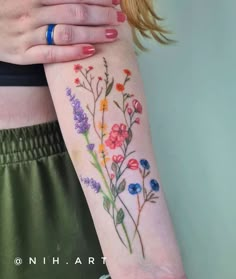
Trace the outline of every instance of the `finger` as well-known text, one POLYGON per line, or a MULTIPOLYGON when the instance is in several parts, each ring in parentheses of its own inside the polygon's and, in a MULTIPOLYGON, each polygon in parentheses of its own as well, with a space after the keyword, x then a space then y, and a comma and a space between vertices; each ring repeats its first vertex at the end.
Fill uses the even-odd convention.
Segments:
MULTIPOLYGON (((117 39, 118 35, 117 29, 113 27, 87 27, 83 26, 63 25, 60 24, 55 26, 54 31, 54 41, 55 45, 64 45, 81 44, 88 43, 90 44, 111 42, 117 39)), ((45 35, 47 27, 41 27, 36 30, 31 36, 30 45, 46 45, 46 40, 45 35)))
POLYGON ((55 46, 41 45, 32 47, 26 51, 25 56, 26 57, 21 60, 23 60, 21 64, 44 64, 51 63, 66 62, 83 59, 91 56, 94 55, 96 51, 94 46, 86 44, 81 44, 83 45, 65 46, 55 46))
POLYGON ((51 5, 66 4, 70 3, 71 4, 88 4, 92 5, 107 6, 118 5, 120 4, 120 0, 42 0, 41 3, 41 4, 46 5, 51 5))
POLYGON ((89 5, 79 4, 67 4, 65 5, 61 5, 42 7, 37 15, 36 22, 40 23, 38 27, 39 27, 53 23, 56 24, 62 24, 83 25, 118 25, 126 20, 125 14, 119 11, 112 7, 105 7, 89 5))

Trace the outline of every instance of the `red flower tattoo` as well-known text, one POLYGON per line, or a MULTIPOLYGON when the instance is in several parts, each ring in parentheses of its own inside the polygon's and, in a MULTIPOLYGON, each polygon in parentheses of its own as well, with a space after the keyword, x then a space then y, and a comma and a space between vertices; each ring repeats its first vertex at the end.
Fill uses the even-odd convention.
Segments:
POLYGON ((119 124, 121 125, 115 124, 114 124, 112 128, 112 131, 110 132, 110 136, 116 138, 117 138, 118 141, 122 141, 122 142, 128 137, 128 133, 127 128, 125 124, 119 124))
POLYGON ((105 142, 105 143, 110 149, 114 149, 118 147, 121 147, 125 139, 129 136, 128 133, 127 128, 125 124, 119 124, 121 125, 115 124, 114 124, 111 131, 109 135, 109 137, 105 142))
POLYGON ((79 83, 80 85, 80 79, 78 78, 77 77, 74 81, 74 83, 78 85, 79 83))
POLYGON ((83 68, 80 64, 76 64, 75 66, 74 64, 74 71, 77 73, 83 69, 83 68))
POLYGON ((128 108, 127 111, 130 116, 133 112, 134 111, 130 108, 128 108))
POLYGON ((128 168, 132 170, 137 170, 139 167, 139 162, 135 159, 131 159, 128 161, 127 168, 128 168))
POLYGON ((141 115, 142 111, 142 106, 140 102, 136 99, 135 98, 132 102, 132 104, 134 108, 135 112, 140 113, 141 115))
POLYGON ((113 162, 117 163, 117 164, 122 162, 124 160, 124 156, 120 155, 114 155, 112 158, 113 162))
POLYGON ((114 149, 118 147, 122 146, 123 141, 122 143, 122 141, 118 141, 117 138, 112 137, 110 136, 105 142, 105 143, 107 146, 108 147, 111 149, 114 149))
POLYGON ((132 76, 130 75, 132 74, 130 70, 126 69, 124 69, 124 73, 128 76, 132 76))
POLYGON ((125 86, 123 84, 119 83, 117 83, 116 86, 117 91, 122 92, 125 90, 125 86))

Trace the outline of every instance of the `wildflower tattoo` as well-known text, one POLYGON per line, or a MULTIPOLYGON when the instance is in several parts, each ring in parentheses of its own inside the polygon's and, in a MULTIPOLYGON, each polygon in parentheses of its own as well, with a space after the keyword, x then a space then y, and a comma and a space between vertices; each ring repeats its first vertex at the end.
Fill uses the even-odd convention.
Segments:
POLYGON ((132 94, 128 93, 128 84, 131 80, 132 74, 128 68, 123 70, 124 78, 124 82, 116 82, 114 77, 110 76, 108 64, 104 57, 104 74, 97 77, 93 74, 94 69, 93 65, 86 68, 79 64, 74 65, 74 72, 79 75, 74 79, 75 88, 81 88, 85 94, 91 94, 92 102, 83 108, 79 99, 72 92, 71 88, 66 88, 66 94, 72 107, 75 131, 80 135, 84 137, 87 150, 91 159, 92 164, 100 176, 101 181, 97 181, 93 178, 87 177, 79 177, 81 182, 96 193, 101 195, 103 199, 103 206, 105 210, 111 218, 116 232, 120 240, 131 254, 133 251, 133 242, 137 235, 143 256, 145 259, 144 243, 139 229, 141 216, 144 209, 148 203, 153 204, 157 202, 160 187, 158 182, 155 178, 151 177, 151 167, 149 162, 144 158, 135 158, 136 150, 131 150, 135 125, 141 125, 141 116, 143 112, 143 107, 139 100, 132 94), (120 113, 123 119, 123 123, 113 123, 109 132, 106 121, 111 103, 112 102, 120 113), (124 200, 126 193, 134 198, 137 203, 137 213, 131 212, 128 205, 124 200), (140 175, 140 181, 134 181, 128 185, 125 175, 127 171, 138 171, 140 175), (127 231, 126 222, 129 217, 134 227, 133 232, 127 231), (98 142, 90 142, 90 134, 97 136, 98 142), (114 95, 115 90, 118 95, 114 95))

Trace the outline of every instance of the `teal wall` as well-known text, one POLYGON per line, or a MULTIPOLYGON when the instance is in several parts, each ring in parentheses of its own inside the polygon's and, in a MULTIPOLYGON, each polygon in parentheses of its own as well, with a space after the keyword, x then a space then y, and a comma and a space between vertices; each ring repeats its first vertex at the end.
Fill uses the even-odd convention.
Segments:
POLYGON ((174 38, 180 42, 175 46, 163 47, 150 44, 152 51, 139 57, 141 68, 146 90, 154 144, 163 186, 165 191, 183 257, 184 263, 189 279, 236 279, 236 126, 236 23, 236 0, 221 1, 217 0, 158 0, 158 6, 161 15, 166 18, 165 25, 175 33, 174 38))

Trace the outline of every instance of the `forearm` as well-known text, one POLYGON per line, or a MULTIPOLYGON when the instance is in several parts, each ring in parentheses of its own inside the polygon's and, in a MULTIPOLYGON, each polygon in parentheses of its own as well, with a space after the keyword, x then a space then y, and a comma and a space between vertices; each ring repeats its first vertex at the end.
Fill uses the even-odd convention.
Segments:
POLYGON ((159 178, 150 135, 143 86, 129 35, 123 30, 123 35, 121 40, 112 44, 99 45, 98 54, 91 58, 78 62, 50 65, 46 66, 46 73, 55 107, 68 150, 84 191, 95 225, 104 255, 107 259, 108 268, 113 279, 127 278, 144 279, 163 279, 181 278, 184 272, 162 189, 159 183, 159 178))

